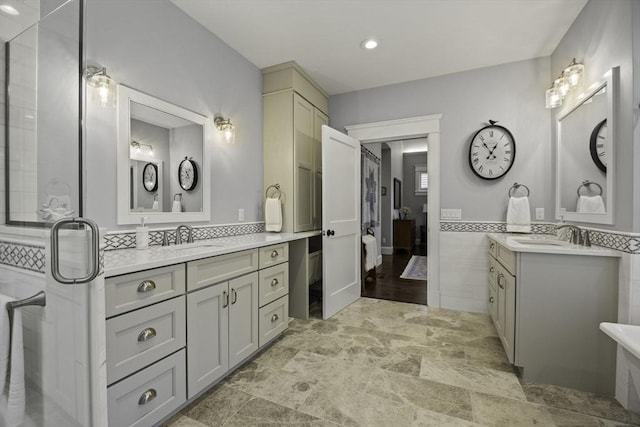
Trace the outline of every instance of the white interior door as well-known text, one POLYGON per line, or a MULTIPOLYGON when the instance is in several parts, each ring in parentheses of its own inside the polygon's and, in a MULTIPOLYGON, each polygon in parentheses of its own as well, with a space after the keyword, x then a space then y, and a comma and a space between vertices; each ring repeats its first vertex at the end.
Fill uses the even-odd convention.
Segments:
POLYGON ((360 297, 360 260, 361 246, 360 223, 360 142, 327 126, 322 125, 322 190, 323 270, 323 318, 328 319, 355 301, 360 297))

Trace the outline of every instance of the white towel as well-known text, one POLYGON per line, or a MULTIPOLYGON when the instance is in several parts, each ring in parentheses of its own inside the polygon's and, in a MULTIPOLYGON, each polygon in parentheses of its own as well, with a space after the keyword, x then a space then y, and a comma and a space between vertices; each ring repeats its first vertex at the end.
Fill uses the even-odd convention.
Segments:
POLYGON ((172 206, 172 212, 182 212, 182 205, 180 201, 178 200, 174 200, 172 206))
POLYGON ((270 197, 265 200, 265 231, 280 232, 282 228, 282 216, 281 203, 279 198, 274 198, 270 197))
POLYGON ((7 303, 14 300, 6 295, 0 295, 0 427, 13 427, 21 425, 24 419, 25 407, 24 355, 22 331, 22 319, 20 309, 14 310, 11 326, 7 309, 7 303), (9 336, 12 344, 9 350, 9 336))
POLYGON ((159 202, 156 200, 154 200, 152 206, 152 210, 153 210, 157 211, 159 208, 159 202))
POLYGON ((369 271, 376 267, 377 255, 377 242, 375 237, 367 234, 362 236, 362 241, 365 246, 365 271, 369 271))
POLYGON ((529 200, 528 197, 510 197, 507 212, 506 228, 508 232, 514 232, 531 233, 531 221, 529 200))
POLYGON ((602 214, 606 213, 606 210, 603 199, 600 195, 592 196, 584 196, 580 195, 578 199, 577 204, 576 211, 579 213, 593 213, 602 214))

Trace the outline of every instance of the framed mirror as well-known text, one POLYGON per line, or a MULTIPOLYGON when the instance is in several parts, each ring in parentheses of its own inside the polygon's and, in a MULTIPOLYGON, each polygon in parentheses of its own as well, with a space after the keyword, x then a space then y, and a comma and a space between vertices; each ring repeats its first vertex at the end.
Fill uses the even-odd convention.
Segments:
POLYGON ((619 67, 615 67, 606 73, 603 80, 592 85, 587 92, 577 98, 575 103, 558 114, 556 121, 557 134, 556 173, 556 219, 589 223, 612 224, 613 218, 615 169, 616 121, 615 115, 619 74, 619 67))
POLYGON ((118 213, 118 224, 137 224, 143 215, 148 223, 210 221, 210 169, 208 149, 210 132, 210 121, 207 117, 120 84, 118 90, 118 159, 117 163, 118 213), (185 165, 189 165, 189 170, 185 172, 185 165))

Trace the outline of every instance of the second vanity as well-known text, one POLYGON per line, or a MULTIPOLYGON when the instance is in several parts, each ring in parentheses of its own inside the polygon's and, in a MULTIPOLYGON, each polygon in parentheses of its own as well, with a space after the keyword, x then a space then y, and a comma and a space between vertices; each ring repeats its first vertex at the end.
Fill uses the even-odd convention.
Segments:
POLYGON ((105 267, 107 391, 109 426, 150 425, 158 423, 201 394, 245 361, 251 358, 287 328, 289 316, 289 245, 319 233, 273 234, 265 233, 207 240, 188 244, 137 250, 108 251, 105 255, 105 267))
POLYGON ((488 258, 488 285, 489 298, 488 309, 508 358, 511 363, 520 369, 523 379, 548 384, 553 384, 613 396, 615 382, 616 345, 599 331, 600 322, 615 322, 617 318, 618 294, 618 267, 619 253, 605 248, 576 246, 547 235, 522 235, 490 233, 487 240, 488 258))

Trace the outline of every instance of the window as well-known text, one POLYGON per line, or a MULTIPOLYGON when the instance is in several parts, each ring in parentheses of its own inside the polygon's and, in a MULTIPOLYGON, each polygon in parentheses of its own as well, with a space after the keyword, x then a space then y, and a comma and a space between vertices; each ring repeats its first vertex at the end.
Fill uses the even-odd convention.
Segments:
POLYGON ((421 196, 427 195, 428 185, 428 176, 427 169, 426 165, 419 165, 415 167, 415 196, 421 196))

